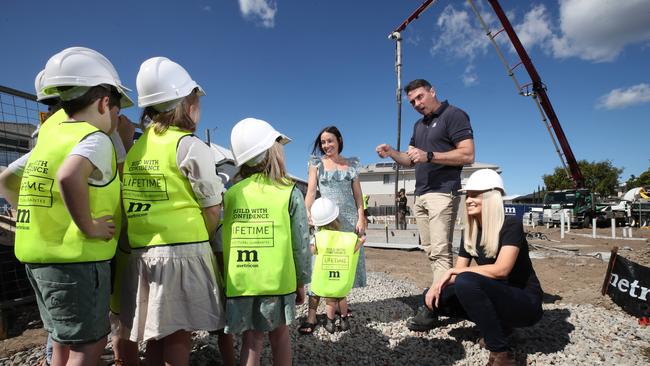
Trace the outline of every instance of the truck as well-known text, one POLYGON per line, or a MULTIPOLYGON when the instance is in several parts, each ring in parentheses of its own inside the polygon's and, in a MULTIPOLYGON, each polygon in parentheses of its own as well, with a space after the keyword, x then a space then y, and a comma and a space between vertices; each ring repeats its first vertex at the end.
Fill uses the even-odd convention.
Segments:
POLYGON ((568 189, 549 192, 546 193, 543 200, 543 223, 554 226, 558 226, 561 222, 561 215, 565 215, 565 220, 569 220, 571 226, 582 227, 590 227, 592 223, 592 218, 597 218, 597 221, 602 222, 601 213, 598 209, 592 192, 587 189, 568 189))
POLYGON ((641 227, 650 226, 650 187, 637 187, 626 192, 616 205, 612 206, 612 211, 618 214, 616 216, 623 216, 626 224, 633 226, 637 226, 641 227))

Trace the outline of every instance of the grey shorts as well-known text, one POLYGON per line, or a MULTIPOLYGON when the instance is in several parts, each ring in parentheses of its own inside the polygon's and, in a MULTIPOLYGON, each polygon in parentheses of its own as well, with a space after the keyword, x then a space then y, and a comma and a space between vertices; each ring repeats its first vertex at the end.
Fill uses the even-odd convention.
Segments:
POLYGON ((110 333, 109 314, 110 279, 110 266, 109 262, 47 265, 26 264, 28 277, 34 289, 39 310, 45 329, 50 333, 54 341, 66 345, 76 345, 96 342, 110 333))

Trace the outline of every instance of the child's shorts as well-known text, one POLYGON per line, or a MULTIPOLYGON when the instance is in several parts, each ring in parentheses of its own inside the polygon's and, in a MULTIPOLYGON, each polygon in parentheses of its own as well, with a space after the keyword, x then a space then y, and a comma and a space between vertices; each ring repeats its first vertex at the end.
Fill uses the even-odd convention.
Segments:
POLYGON ((76 345, 96 342, 110 333, 109 317, 110 273, 110 262, 98 262, 96 263, 81 263, 46 265, 26 264, 28 277, 35 291, 38 307, 45 328, 51 335, 54 341, 66 345, 76 345))

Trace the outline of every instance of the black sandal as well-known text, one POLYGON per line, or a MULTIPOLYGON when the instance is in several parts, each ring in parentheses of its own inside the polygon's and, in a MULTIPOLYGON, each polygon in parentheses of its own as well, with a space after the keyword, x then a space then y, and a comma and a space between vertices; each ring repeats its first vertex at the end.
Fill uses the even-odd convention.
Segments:
POLYGON ((336 332, 336 328, 335 319, 333 319, 327 318, 324 328, 331 334, 335 333, 336 332))
POLYGON ((298 329, 299 333, 303 335, 305 335, 312 334, 315 330, 317 326, 317 322, 311 323, 307 321, 306 321, 302 323, 298 329))
POLYGON ((350 315, 343 317, 340 318, 340 330, 343 331, 347 331, 350 329, 350 325, 349 321, 350 315))
MULTIPOLYGON (((353 310, 350 308, 348 308, 347 316, 349 317, 353 317, 353 310)), ((338 308, 335 312, 336 315, 341 316, 340 310, 338 308)))

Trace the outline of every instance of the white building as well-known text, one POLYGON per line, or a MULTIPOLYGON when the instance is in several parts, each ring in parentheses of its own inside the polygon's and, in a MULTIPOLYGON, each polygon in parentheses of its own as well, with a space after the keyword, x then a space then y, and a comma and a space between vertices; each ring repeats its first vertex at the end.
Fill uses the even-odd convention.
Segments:
MULTIPOLYGON (((378 215, 393 214, 395 202, 395 176, 396 174, 394 162, 380 162, 378 163, 370 164, 362 168, 360 172, 360 181, 363 193, 369 197, 369 201, 368 205, 371 210, 371 214, 378 215)), ((405 188, 409 208, 414 205, 415 176, 415 169, 401 167, 399 173, 399 189, 405 188)), ((494 170, 501 174, 501 168, 496 165, 478 162, 473 164, 464 166, 461 173, 461 185, 464 186, 469 176, 477 170, 486 168, 494 170)))

